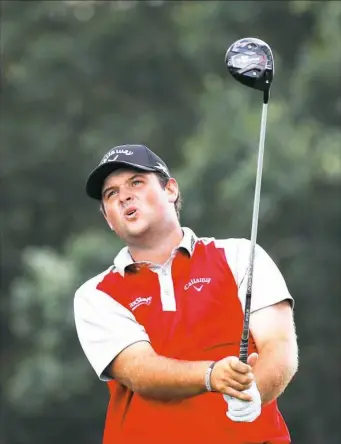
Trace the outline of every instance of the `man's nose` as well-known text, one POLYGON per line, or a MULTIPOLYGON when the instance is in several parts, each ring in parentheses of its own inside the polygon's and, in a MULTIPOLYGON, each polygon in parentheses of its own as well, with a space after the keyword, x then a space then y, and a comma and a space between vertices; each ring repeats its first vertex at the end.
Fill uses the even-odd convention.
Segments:
POLYGON ((122 187, 119 192, 119 197, 121 202, 125 202, 133 199, 133 196, 130 190, 124 187, 122 187))

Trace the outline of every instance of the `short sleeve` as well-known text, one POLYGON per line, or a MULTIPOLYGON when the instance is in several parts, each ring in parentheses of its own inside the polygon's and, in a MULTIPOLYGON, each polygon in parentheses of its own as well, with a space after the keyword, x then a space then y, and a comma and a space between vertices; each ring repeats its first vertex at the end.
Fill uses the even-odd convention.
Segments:
POLYGON ((85 354, 90 363, 101 380, 106 381, 110 379, 103 374, 104 370, 119 353, 128 346, 140 341, 146 341, 150 342, 149 338, 143 326, 138 323, 132 313, 108 295, 96 288, 98 284, 105 274, 104 273, 84 283, 76 292, 74 300, 74 314, 77 333, 80 343, 85 354))
MULTIPOLYGON (((288 289, 284 278, 282 274, 274 261, 266 251, 261 246, 257 244, 255 250, 252 290, 251 308, 251 312, 255 311, 282 301, 287 300, 294 306, 294 300, 288 289)), ((249 263, 250 249, 250 241, 246 239, 227 239, 218 241, 220 246, 224 247, 226 259, 234 277, 238 287, 238 294, 244 310, 247 285, 247 272, 249 263)))

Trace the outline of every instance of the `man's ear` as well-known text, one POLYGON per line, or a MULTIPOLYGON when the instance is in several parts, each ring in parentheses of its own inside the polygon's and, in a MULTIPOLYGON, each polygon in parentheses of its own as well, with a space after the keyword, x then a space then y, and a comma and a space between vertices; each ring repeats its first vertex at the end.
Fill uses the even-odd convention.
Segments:
POLYGON ((100 206, 100 211, 102 214, 108 225, 111 230, 113 230, 113 227, 107 217, 106 214, 103 204, 102 202, 100 206))
POLYGON ((105 219, 108 225, 111 230, 114 230, 112 225, 108 220, 106 217, 105 219))
POLYGON ((179 187, 177 182, 174 178, 170 178, 167 183, 166 186, 166 190, 168 194, 168 198, 171 203, 173 203, 177 200, 179 193, 179 187))
POLYGON ((112 225, 106 216, 104 214, 104 217, 110 229, 113 230, 113 226, 112 225))

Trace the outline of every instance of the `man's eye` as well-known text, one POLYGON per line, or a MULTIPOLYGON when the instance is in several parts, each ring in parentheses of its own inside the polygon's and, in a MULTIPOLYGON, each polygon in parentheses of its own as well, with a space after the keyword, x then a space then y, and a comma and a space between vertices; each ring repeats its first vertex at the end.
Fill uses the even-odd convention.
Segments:
POLYGON ((107 198, 109 198, 117 194, 117 190, 112 190, 107 193, 107 198))
POLYGON ((142 181, 137 179, 132 182, 133 186, 140 185, 138 184, 142 183, 142 181))

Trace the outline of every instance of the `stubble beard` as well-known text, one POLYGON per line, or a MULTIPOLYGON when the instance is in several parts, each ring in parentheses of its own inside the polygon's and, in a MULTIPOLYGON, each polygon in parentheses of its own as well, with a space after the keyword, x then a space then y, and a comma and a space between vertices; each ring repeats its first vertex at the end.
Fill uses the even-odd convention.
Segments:
POLYGON ((131 246, 137 248, 150 248, 150 246, 154 244, 156 239, 160 241, 161 238, 162 240, 163 232, 166 237, 168 229, 165 226, 165 222, 162 218, 161 220, 145 221, 144 220, 140 227, 126 227, 126 235, 124 240, 128 246, 131 246))

